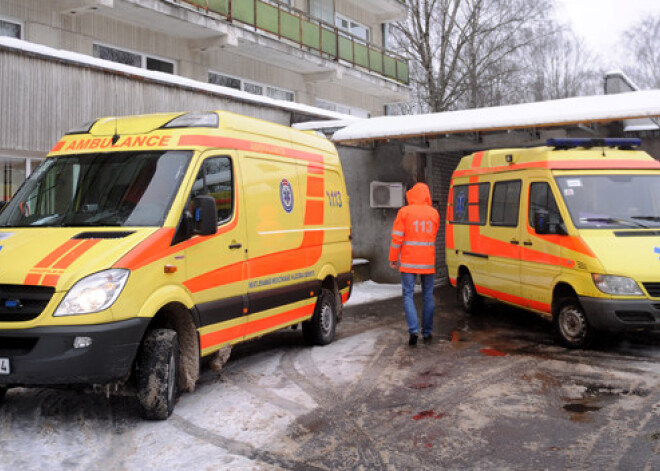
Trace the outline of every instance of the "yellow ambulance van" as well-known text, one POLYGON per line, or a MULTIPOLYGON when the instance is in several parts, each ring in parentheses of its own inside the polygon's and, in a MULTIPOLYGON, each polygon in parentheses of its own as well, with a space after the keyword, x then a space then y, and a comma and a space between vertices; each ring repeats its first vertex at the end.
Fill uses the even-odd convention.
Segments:
POLYGON ((568 347, 583 348, 589 345, 596 332, 620 333, 638 330, 656 330, 660 328, 660 163, 644 152, 636 149, 641 143, 639 139, 550 139, 545 147, 489 150, 464 157, 453 173, 449 195, 446 228, 446 256, 450 283, 456 287, 459 302, 467 313, 477 311, 484 298, 491 298, 538 313, 552 320, 559 339, 568 347))
POLYGON ((179 391, 192 391, 199 374, 200 358, 226 351, 232 345, 284 327, 302 324, 302 334, 310 344, 323 345, 332 341, 351 289, 351 231, 347 191, 335 146, 323 137, 260 120, 221 111, 162 114, 98 119, 66 134, 0 213, 0 400, 11 387, 62 385, 124 386, 121 391, 135 391, 142 415, 151 419, 165 419, 171 414, 179 391))

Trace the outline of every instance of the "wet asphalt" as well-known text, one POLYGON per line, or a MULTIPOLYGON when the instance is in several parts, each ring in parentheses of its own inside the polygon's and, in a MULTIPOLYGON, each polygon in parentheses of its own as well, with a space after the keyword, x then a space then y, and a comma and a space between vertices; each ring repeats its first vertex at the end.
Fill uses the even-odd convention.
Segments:
POLYGON ((328 347, 305 347, 299 331, 288 329, 236 347, 224 369, 218 373, 205 367, 196 392, 184 395, 168 422, 142 423, 132 399, 65 390, 11 390, 0 410, 0 469, 43 469, 44 465, 56 469, 189 469, 193 463, 200 469, 382 470, 495 469, 589 469, 660 470, 660 337, 655 334, 640 334, 623 339, 605 339, 591 350, 569 350, 555 342, 550 323, 532 314, 495 303, 486 303, 481 313, 468 316, 457 306, 454 289, 443 287, 435 290, 436 308, 433 342, 410 348, 400 298, 346 308, 335 342, 328 347))

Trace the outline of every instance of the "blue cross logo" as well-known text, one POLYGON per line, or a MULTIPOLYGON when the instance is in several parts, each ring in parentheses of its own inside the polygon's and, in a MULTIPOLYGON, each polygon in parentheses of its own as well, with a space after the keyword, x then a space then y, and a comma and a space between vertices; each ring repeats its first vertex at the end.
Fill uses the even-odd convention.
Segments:
POLYGON ((465 195, 463 191, 460 191, 457 197, 456 202, 456 212, 459 218, 463 219, 462 218, 465 211, 465 206, 466 200, 465 195))
MULTIPOLYGON (((660 254, 660 247, 656 247, 655 246, 654 251, 656 254, 660 254)), ((660 261, 660 256, 659 259, 660 261)))

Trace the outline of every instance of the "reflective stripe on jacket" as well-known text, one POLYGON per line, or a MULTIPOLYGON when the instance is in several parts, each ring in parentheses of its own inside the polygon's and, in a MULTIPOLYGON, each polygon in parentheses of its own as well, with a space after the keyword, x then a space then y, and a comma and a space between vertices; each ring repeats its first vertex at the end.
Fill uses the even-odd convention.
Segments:
POLYGON ((425 183, 416 183, 406 194, 408 205, 400 209, 393 225, 391 245, 389 255, 389 261, 400 261, 400 272, 427 274, 435 273, 435 242, 440 220, 438 212, 432 206, 429 188, 425 183))

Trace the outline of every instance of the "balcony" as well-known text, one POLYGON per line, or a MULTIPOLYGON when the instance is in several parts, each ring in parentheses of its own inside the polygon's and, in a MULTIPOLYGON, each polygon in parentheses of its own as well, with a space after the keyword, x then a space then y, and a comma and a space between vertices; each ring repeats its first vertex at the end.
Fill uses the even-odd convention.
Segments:
POLYGON ((275 2, 271 3, 263 0, 179 0, 209 12, 218 14, 231 23, 239 23, 273 35, 279 39, 293 42, 301 48, 314 52, 324 58, 340 62, 378 74, 405 85, 409 84, 409 70, 407 60, 402 57, 341 30, 331 24, 318 20, 299 10, 275 2))

